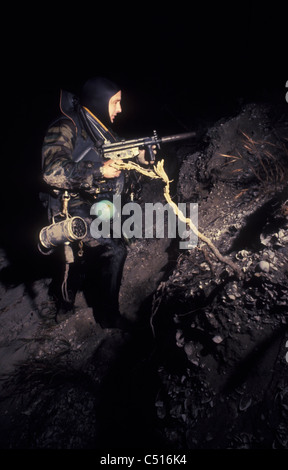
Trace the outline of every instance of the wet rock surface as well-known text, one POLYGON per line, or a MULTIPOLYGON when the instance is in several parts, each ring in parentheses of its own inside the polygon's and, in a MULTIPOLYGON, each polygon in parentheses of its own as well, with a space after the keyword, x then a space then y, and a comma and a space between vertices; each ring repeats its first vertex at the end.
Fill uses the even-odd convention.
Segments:
MULTIPOLYGON (((105 447, 127 448, 208 449, 287 448, 287 406, 288 388, 286 351, 287 332, 288 258, 287 180, 288 172, 288 117, 266 105, 248 104, 236 115, 217 122, 209 128, 204 138, 191 147, 179 147, 177 152, 179 171, 170 175, 175 179, 175 196, 179 202, 198 202, 200 230, 240 269, 241 277, 216 257, 201 239, 192 250, 179 250, 179 244, 167 239, 138 239, 129 246, 120 295, 121 313, 135 325, 130 331, 115 328, 103 329, 97 324, 81 293, 77 296, 75 314, 55 324, 55 310, 48 296, 49 274, 21 282, 21 275, 13 282, 7 276, 9 258, 4 248, 1 252, 0 356, 1 360, 0 448, 95 449, 105 447)), ((162 183, 144 181, 141 203, 163 201, 162 183)))

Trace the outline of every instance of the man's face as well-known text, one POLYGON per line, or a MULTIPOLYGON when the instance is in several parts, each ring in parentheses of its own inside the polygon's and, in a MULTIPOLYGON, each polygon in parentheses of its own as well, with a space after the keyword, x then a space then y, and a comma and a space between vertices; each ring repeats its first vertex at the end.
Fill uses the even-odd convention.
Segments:
POLYGON ((121 103, 121 91, 118 92, 110 98, 109 103, 109 114, 111 122, 112 123, 113 123, 116 116, 118 114, 122 112, 121 103))

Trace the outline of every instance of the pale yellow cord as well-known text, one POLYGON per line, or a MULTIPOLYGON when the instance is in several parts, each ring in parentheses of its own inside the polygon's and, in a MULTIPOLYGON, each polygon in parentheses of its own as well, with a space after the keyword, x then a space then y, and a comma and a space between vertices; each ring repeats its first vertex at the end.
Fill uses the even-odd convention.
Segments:
POLYGON ((166 200, 180 220, 188 224, 190 228, 199 239, 206 243, 218 259, 232 268, 233 271, 241 278, 241 272, 238 266, 237 266, 228 258, 222 255, 210 239, 201 233, 193 223, 191 219, 184 216, 184 214, 172 200, 170 194, 170 182, 167 174, 164 169, 164 159, 158 162, 156 166, 154 164, 153 169, 146 169, 135 163, 130 161, 128 162, 120 162, 115 160, 112 165, 116 168, 120 170, 134 170, 139 172, 142 174, 151 178, 160 178, 164 181, 165 185, 164 190, 164 196, 166 200))

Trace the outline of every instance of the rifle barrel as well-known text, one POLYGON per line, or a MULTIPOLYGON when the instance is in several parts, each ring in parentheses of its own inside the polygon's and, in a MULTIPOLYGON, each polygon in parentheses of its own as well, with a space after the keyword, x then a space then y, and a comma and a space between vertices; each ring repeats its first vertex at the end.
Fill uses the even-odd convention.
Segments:
POLYGON ((196 136, 196 132, 189 132, 185 133, 179 134, 163 137, 162 138, 158 140, 163 143, 168 142, 172 142, 174 141, 188 139, 196 136))
POLYGON ((135 147, 139 147, 147 145, 151 145, 163 143, 167 143, 191 138, 196 136, 196 132, 188 132, 186 133, 178 134, 164 137, 160 138, 148 137, 137 139, 127 140, 116 142, 109 144, 104 144, 103 147, 104 153, 111 152, 119 151, 135 147))

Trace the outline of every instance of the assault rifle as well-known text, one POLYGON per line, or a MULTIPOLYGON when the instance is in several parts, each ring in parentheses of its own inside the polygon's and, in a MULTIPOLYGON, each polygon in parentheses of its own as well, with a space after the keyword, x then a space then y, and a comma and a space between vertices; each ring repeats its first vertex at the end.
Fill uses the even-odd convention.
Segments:
POLYGON ((138 155, 140 149, 147 149, 148 157, 149 162, 155 162, 155 155, 153 149, 156 145, 160 150, 160 144, 165 143, 169 143, 181 140, 188 139, 192 138, 196 136, 196 132, 191 132, 173 135, 159 138, 155 130, 152 137, 147 137, 136 139, 128 140, 124 140, 119 142, 103 144, 102 149, 104 157, 113 159, 117 158, 122 159, 132 158, 138 155))

